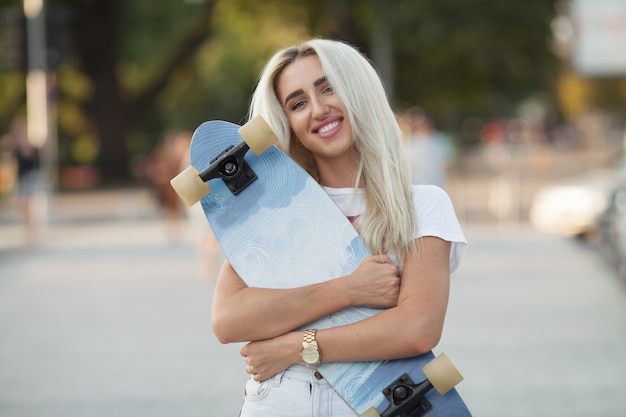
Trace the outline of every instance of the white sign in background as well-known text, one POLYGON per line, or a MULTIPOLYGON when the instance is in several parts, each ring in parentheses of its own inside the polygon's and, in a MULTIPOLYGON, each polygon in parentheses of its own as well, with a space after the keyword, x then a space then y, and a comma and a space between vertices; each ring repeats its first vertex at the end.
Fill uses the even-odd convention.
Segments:
POLYGON ((617 76, 626 75, 626 0, 573 0, 572 7, 572 20, 574 27, 573 54, 572 58, 574 68, 583 75, 590 76, 617 76))

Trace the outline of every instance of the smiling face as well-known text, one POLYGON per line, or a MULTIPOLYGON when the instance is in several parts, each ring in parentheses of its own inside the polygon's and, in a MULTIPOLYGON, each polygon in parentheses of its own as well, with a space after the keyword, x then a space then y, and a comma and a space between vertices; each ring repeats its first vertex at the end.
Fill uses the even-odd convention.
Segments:
POLYGON ((352 134, 352 129, 348 119, 345 115, 343 103, 335 93, 322 68, 319 60, 316 56, 312 55, 296 59, 283 70, 278 79, 277 85, 277 94, 292 130, 303 146, 311 152, 318 166, 322 179, 331 171, 354 172, 356 152, 352 134))

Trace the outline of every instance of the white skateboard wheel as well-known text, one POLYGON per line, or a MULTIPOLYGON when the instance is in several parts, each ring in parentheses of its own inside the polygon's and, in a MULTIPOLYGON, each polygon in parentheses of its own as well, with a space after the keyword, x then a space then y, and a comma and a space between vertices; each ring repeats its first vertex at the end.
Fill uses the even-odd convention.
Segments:
POLYGON ((449 391, 464 379, 462 376, 444 352, 437 357, 423 367, 422 370, 425 375, 440 395, 443 395, 449 391))
POLYGON ((257 116, 239 128, 238 132, 255 155, 259 155, 269 148, 271 146, 278 141, 278 138, 266 122, 261 116, 257 116))
POLYGON ((170 181, 172 187, 188 207, 192 206, 200 200, 211 191, 210 186, 201 179, 197 170, 193 166, 189 166, 170 181))

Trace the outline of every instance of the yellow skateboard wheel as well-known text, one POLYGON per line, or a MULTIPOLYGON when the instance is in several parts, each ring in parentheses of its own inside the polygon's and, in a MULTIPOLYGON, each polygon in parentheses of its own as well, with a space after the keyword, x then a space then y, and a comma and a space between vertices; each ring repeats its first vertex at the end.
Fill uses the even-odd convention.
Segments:
POLYGON ((440 395, 444 395, 446 393, 463 380, 462 376, 444 352, 437 357, 423 367, 422 370, 425 375, 440 395))
POLYGON ((193 166, 189 166, 170 181, 172 187, 188 207, 192 206, 200 200, 211 191, 210 186, 201 179, 197 170, 193 166))
POLYGON ((360 417, 380 417, 380 415, 376 409, 372 407, 371 407, 362 414, 361 413, 360 417))
POLYGON ((279 140, 267 123, 261 116, 257 116, 242 126, 238 131, 241 136, 254 154, 258 156, 279 140))

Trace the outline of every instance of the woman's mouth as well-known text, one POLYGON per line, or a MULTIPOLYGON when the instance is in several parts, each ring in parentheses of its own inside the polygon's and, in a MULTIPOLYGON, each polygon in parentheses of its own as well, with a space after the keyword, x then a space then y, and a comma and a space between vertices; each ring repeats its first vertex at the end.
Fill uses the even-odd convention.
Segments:
POLYGON ((337 120, 326 125, 317 130, 317 133, 322 134, 328 133, 329 132, 338 127, 341 123, 339 120, 337 120))

